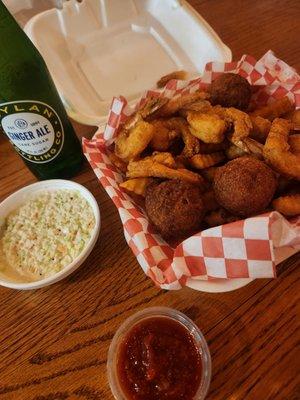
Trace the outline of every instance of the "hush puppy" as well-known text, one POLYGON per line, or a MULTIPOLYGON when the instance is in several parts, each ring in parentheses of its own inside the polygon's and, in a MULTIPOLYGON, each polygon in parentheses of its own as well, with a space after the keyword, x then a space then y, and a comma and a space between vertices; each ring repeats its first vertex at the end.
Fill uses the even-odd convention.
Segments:
POLYGON ((211 102, 214 106, 218 104, 224 107, 234 107, 238 109, 243 110, 247 109, 250 101, 251 95, 251 87, 247 80, 243 77, 237 74, 231 73, 224 73, 214 80, 211 85, 210 90, 211 98, 211 102))
POLYGON ((214 179, 213 186, 215 193, 216 199, 220 205, 233 214, 242 217, 250 216, 264 211, 271 201, 276 189, 277 184, 275 176, 272 170, 263 162, 257 159, 245 156, 235 159, 229 162, 223 166, 217 169, 214 179))
POLYGON ((186 237, 200 229, 202 220, 204 215, 204 206, 201 197, 201 190, 195 185, 183 181, 175 180, 168 180, 160 183, 156 183, 149 185, 146 191, 145 204, 146 211, 151 222, 165 239, 180 239, 186 237))

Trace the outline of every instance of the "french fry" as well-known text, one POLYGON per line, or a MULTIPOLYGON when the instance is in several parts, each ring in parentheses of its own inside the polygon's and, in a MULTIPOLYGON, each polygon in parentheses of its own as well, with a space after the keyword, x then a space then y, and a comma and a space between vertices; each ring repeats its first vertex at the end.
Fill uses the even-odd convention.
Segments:
POLYGON ((201 140, 205 143, 221 143, 224 139, 224 134, 227 128, 227 123, 216 114, 207 114, 195 112, 189 112, 187 116, 187 120, 191 127, 191 133, 196 137, 201 140))
POLYGON ((286 216, 295 216, 300 214, 300 194, 296 194, 292 195, 289 195, 280 197, 274 200, 273 200, 272 204, 275 210, 281 213, 286 216))
POLYGON ((151 156, 144 158, 144 160, 149 159, 150 159, 156 162, 164 165, 171 168, 176 168, 176 162, 172 154, 167 152, 154 152, 151 156))
POLYGON ((201 185, 206 184, 201 176, 193 172, 186 169, 173 169, 166 166, 162 164, 152 160, 151 158, 147 158, 139 161, 133 161, 128 164, 127 174, 126 174, 128 178, 149 177, 154 177, 170 179, 177 179, 189 182, 194 184, 201 185))
POLYGON ((133 178, 135 179, 130 179, 121 183, 119 186, 124 189, 130 194, 134 193, 141 196, 145 197, 146 189, 149 184, 153 181, 151 178, 133 178))
POLYGON ((294 106, 289 99, 287 96, 284 97, 277 100, 272 103, 265 106, 257 109, 252 112, 252 116, 259 116, 263 118, 265 118, 271 121, 272 121, 276 118, 283 116, 285 114, 290 112, 294 110, 294 106))
POLYGON ((177 71, 175 71, 168 74, 162 77, 161 77, 157 83, 157 87, 159 88, 163 88, 170 80, 174 79, 178 80, 182 80, 186 79, 186 77, 187 73, 185 71, 181 70, 177 71))
POLYGON ((200 169, 204 169, 215 165, 219 163, 224 160, 225 156, 223 152, 215 152, 217 153, 205 154, 197 154, 190 158, 190 164, 193 168, 200 169))

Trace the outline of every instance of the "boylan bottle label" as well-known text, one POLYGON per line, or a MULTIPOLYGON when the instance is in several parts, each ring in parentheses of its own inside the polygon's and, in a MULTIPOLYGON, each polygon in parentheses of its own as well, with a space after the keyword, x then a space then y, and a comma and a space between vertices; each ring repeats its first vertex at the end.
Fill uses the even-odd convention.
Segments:
POLYGON ((34 163, 46 163, 54 159, 61 151, 64 141, 64 130, 60 118, 53 108, 43 102, 29 100, 27 101, 21 101, 9 102, 0 104, 0 123, 3 130, 6 134, 16 150, 24 159, 34 163))

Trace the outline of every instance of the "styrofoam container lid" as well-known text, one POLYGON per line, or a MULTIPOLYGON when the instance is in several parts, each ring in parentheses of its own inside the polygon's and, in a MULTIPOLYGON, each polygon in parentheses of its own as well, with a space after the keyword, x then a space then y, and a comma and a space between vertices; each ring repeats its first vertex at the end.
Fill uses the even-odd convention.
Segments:
POLYGON ((62 9, 51 9, 35 16, 25 25, 25 31, 38 48, 44 58, 70 116, 81 123, 99 125, 105 122, 113 96, 123 95, 133 104, 145 90, 155 86, 156 81, 162 76, 176 70, 184 70, 190 73, 189 78, 200 75, 208 61, 231 61, 231 52, 207 23, 185 0, 83 0, 79 2, 71 0, 65 2, 62 9))

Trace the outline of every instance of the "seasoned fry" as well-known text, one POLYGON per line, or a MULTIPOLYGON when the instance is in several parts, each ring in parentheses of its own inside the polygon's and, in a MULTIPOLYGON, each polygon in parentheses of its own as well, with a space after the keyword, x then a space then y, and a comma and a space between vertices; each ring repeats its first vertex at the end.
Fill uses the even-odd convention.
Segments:
POLYGON ((271 129, 263 149, 263 154, 266 161, 276 170, 280 173, 288 177, 294 178, 300 181, 300 154, 295 154, 290 151, 290 147, 288 143, 289 132, 291 128, 291 122, 284 119, 276 118, 272 123, 271 129))
POLYGON ((232 222, 237 221, 239 218, 228 213, 225 209, 221 208, 218 210, 210 212, 212 213, 207 214, 205 218, 204 219, 207 224, 211 227, 222 225, 232 222))
POLYGON ((211 191, 204 192, 202 195, 202 198, 204 206, 207 212, 216 210, 221 207, 220 206, 217 201, 215 197, 215 194, 213 190, 209 190, 211 191))
POLYGON ((300 194, 295 194, 293 195, 289 195, 280 197, 276 199, 272 202, 272 204, 275 210, 287 216, 295 216, 300 214, 300 194))
POLYGON ((109 151, 108 156, 111 162, 115 167, 121 171, 121 172, 126 173, 127 169, 127 163, 125 162, 121 159, 114 153, 109 151))
POLYGON ((167 117, 173 115, 186 105, 202 99, 206 99, 209 95, 205 92, 193 92, 195 93, 191 93, 180 95, 178 95, 171 99, 164 105, 155 113, 155 117, 167 117))
POLYGON ((250 137, 254 139, 263 144, 264 144, 270 130, 271 126, 271 122, 267 119, 263 118, 259 116, 250 116, 251 121, 253 126, 253 128, 250 133, 250 137))
POLYGON ((130 179, 121 183, 119 186, 124 189, 130 194, 134 193, 141 196, 145 197, 146 189, 149 184, 153 181, 151 178, 133 178, 135 179, 130 179))
POLYGON ((127 175, 128 178, 147 177, 154 177, 170 179, 177 179, 200 185, 204 184, 203 178, 199 175, 193 172, 186 169, 172 169, 149 158, 138 161, 131 161, 128 166, 127 175))
POLYGON ((188 112, 187 119, 191 127, 191 133, 199 139, 206 143, 221 143, 224 139, 224 134, 227 128, 227 123, 216 114, 207 114, 195 112, 188 112))
POLYGON ((115 143, 115 154, 120 158, 125 161, 129 161, 137 158, 148 145, 152 139, 154 131, 154 127, 150 124, 146 122, 142 121, 139 122, 132 128, 129 131, 123 130, 118 136, 115 143))
POLYGON ((276 118, 283 116, 285 114, 294 110, 294 106, 291 102, 287 96, 284 97, 279 99, 270 104, 267 105, 261 108, 254 110, 252 113, 253 116, 259 116, 267 119, 271 121, 272 121, 276 118))
POLYGON ((204 169, 215 165, 224 160, 225 156, 223 152, 215 152, 217 153, 205 154, 199 154, 195 155, 190 159, 190 163, 193 168, 200 169, 204 169))
POLYGON ((151 156, 147 157, 144 158, 144 160, 150 159, 151 160, 172 168, 176 168, 176 162, 172 154, 167 152, 154 152, 151 156))
POLYGON ((295 135, 290 135, 288 139, 288 144, 289 142, 291 152, 295 154, 300 154, 300 134, 293 134, 295 135))
POLYGON ((227 158, 230 160, 243 156, 248 153, 245 152, 245 151, 233 144, 231 144, 225 151, 227 158))
POLYGON ((178 70, 180 71, 175 71, 168 74, 162 77, 161 77, 157 83, 157 87, 159 88, 163 88, 169 81, 173 79, 180 80, 185 80, 187 75, 186 71, 182 70, 178 70))

